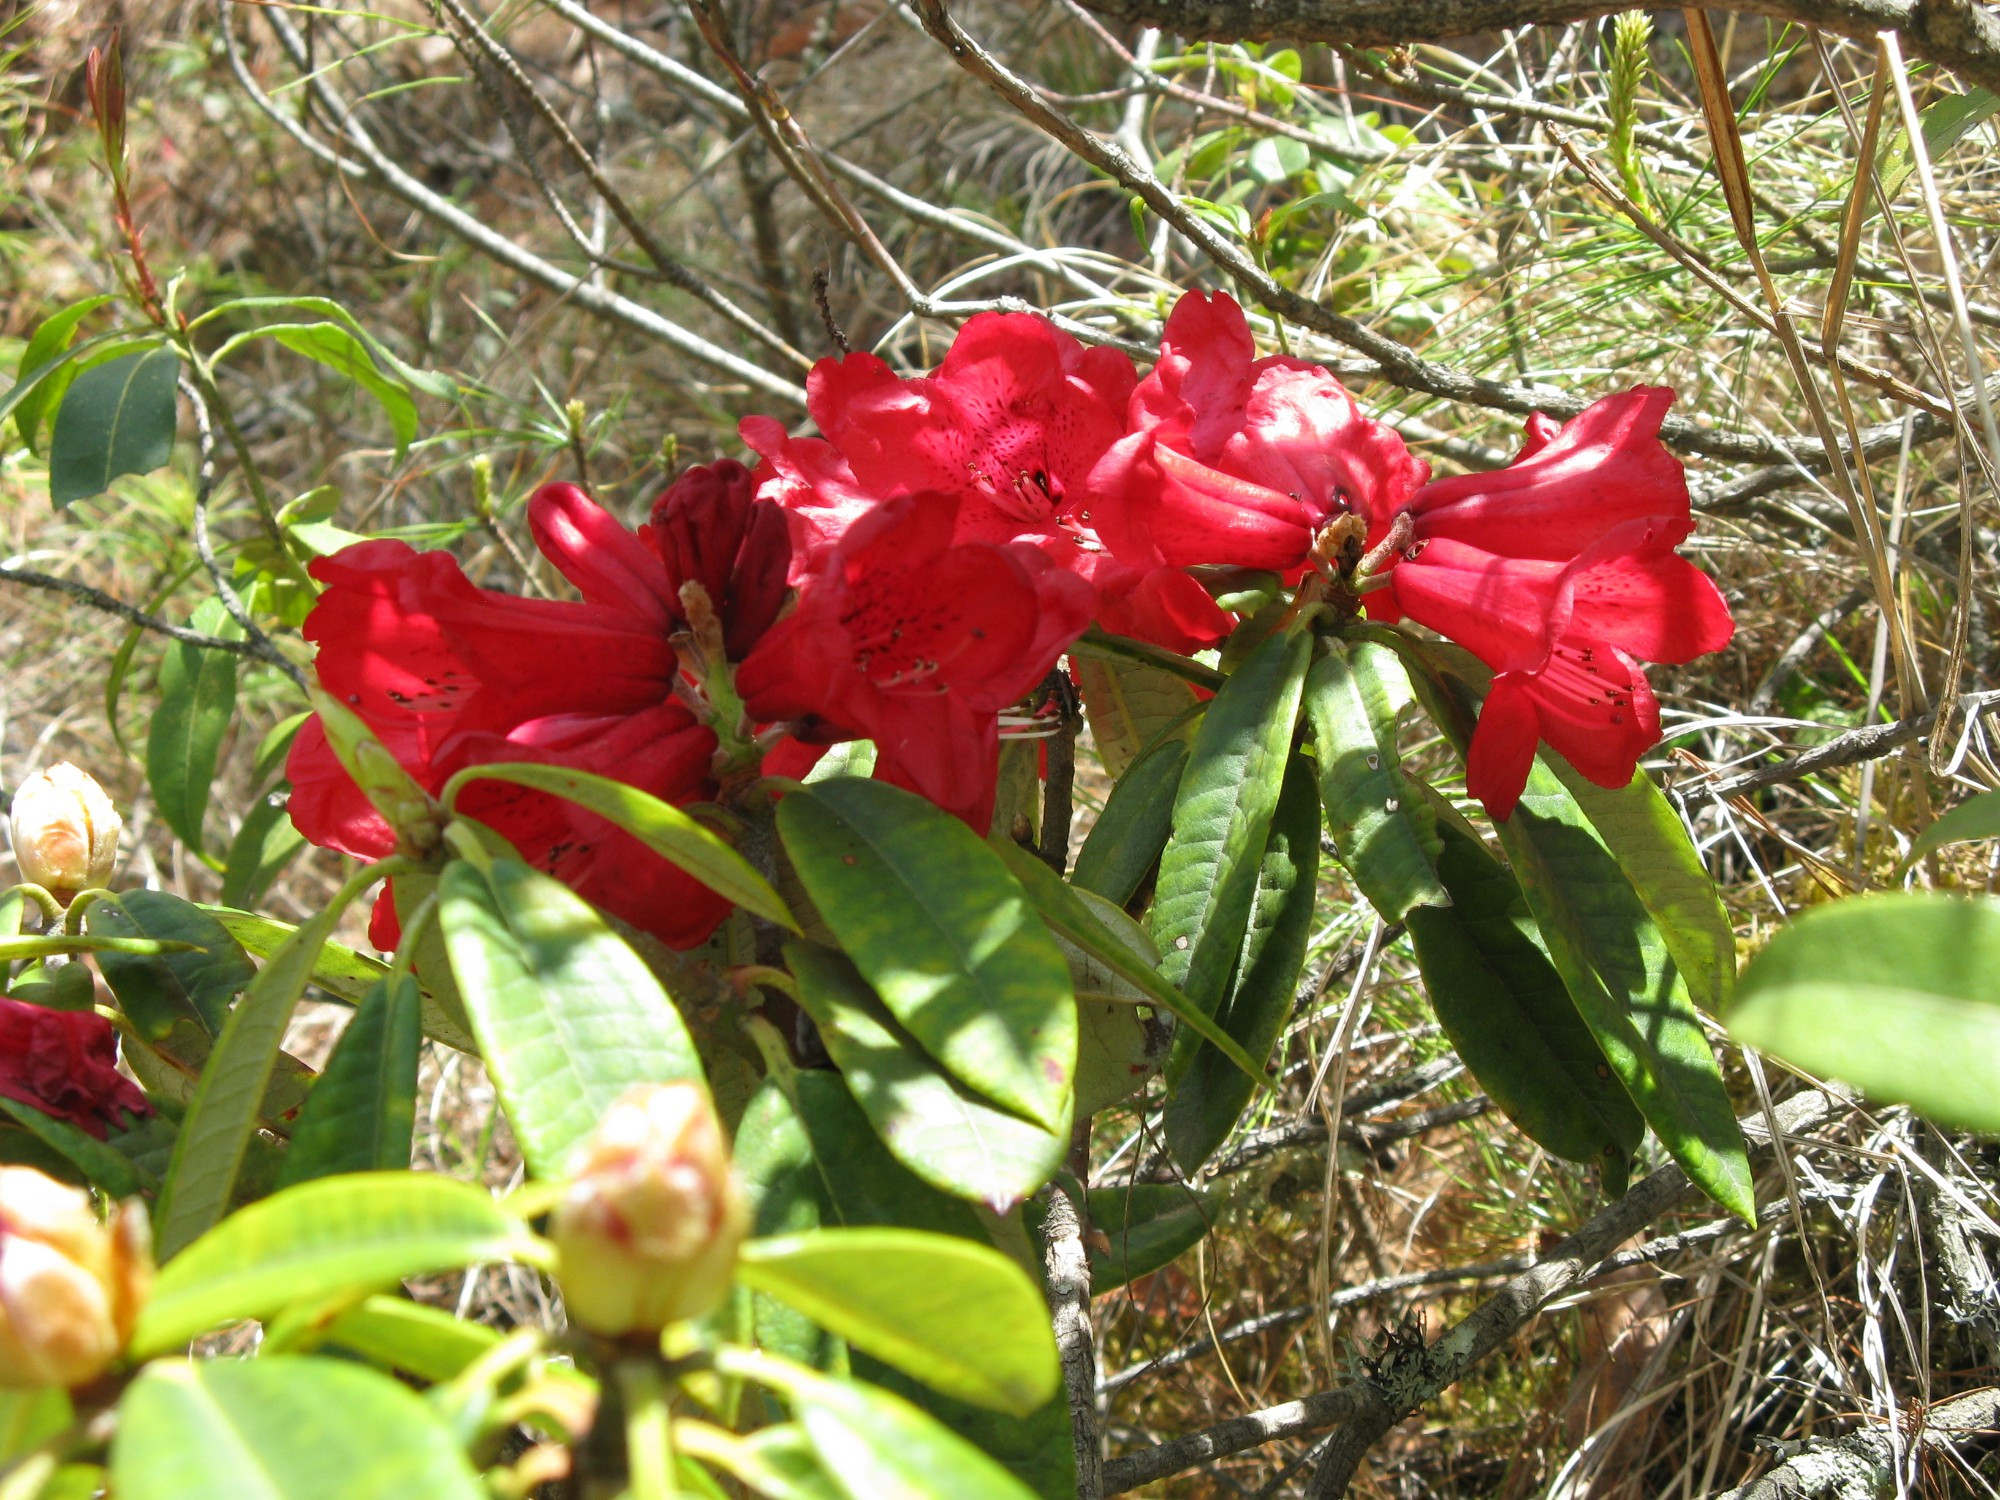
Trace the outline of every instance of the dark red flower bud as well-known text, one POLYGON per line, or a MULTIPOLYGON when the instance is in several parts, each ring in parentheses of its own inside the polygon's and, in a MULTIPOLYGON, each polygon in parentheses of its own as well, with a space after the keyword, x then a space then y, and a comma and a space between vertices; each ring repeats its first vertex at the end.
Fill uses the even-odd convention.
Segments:
POLYGON ((727 460, 685 471, 654 503, 648 535, 650 544, 666 566, 676 597, 683 582, 698 582, 717 607, 725 627, 726 648, 731 659, 741 659, 775 619, 785 597, 791 548, 783 509, 774 502, 756 500, 756 483, 750 471, 735 461, 727 460))
POLYGON ((0 998, 0 1094, 76 1125, 101 1141, 111 1126, 124 1127, 126 1114, 149 1116, 154 1110, 144 1094, 117 1071, 117 1033, 110 1022, 92 1011, 57 1011, 12 999, 0 998))

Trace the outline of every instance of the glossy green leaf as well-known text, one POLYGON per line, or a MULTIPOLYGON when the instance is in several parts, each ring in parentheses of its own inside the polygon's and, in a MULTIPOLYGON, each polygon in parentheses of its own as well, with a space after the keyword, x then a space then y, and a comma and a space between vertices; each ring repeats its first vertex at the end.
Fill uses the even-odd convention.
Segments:
POLYGON ((474 766, 453 779, 446 792, 447 806, 454 788, 478 779, 501 780, 546 792, 577 804, 625 830, 674 865, 738 906, 795 934, 799 926, 769 883, 735 850, 679 808, 618 781, 565 767, 531 763, 493 763, 474 766))
POLYGON ((121 1401, 111 1460, 112 1487, 121 1500, 352 1500, 362 1496, 421 1496, 425 1500, 483 1500, 487 1493, 443 1417, 422 1397, 391 1378, 350 1362, 310 1357, 280 1356, 244 1361, 160 1362, 148 1368, 121 1401))
POLYGON ((1385 923, 1400 921, 1413 906, 1449 904, 1436 869, 1438 840, 1433 809, 1402 769, 1397 744, 1397 714, 1410 693, 1407 676, 1393 652, 1372 642, 1329 641, 1308 674, 1304 700, 1317 752, 1320 792, 1337 856, 1385 923))
MULTIPOLYGON (((147 734, 146 765, 148 782, 162 818, 188 848, 198 854, 206 853, 202 827, 216 773, 222 739, 228 730, 236 703, 238 657, 230 652, 201 647, 177 640, 168 642, 158 678, 158 702, 147 734)), ((190 623, 193 629, 223 638, 236 638, 241 631, 219 600, 209 599, 196 609, 190 623)))
POLYGON ((787 851, 821 916, 895 1019, 955 1080, 1040 1126, 1067 1129, 1076 1057, 1076 1016, 1067 967, 1000 855, 957 820, 922 798, 882 782, 839 779, 790 794, 778 805, 778 823, 787 851))
POLYGON ((136 890, 96 900, 87 911, 87 929, 101 935, 176 941, 194 945, 190 950, 156 955, 101 953, 97 966, 125 1012, 148 1040, 161 1041, 179 1019, 192 1019, 213 1035, 225 1024, 231 1000, 251 982, 257 972, 242 949, 212 913, 163 891, 136 890))
POLYGON ((1053 1129, 1031 1123, 976 1096, 945 1073, 898 1023, 846 956, 796 939, 786 945, 786 961, 799 982, 800 1002, 819 1027, 826 1046, 858 1102, 889 1149, 918 1176, 943 1192, 1003 1206, 1029 1195, 1047 1181, 1068 1151, 1071 1117, 1068 1097, 1053 1129))
POLYGON ((1078 1493, 1071 1422, 1066 1396, 1059 1394, 1024 1418, 955 1400, 925 1386, 860 1350, 851 1351, 851 1374, 906 1401, 994 1460, 1041 1500, 1073 1500, 1078 1493))
POLYGON ((1092 1190, 1087 1197, 1091 1228, 1104 1237, 1106 1244, 1087 1244, 1094 1295, 1103 1295, 1166 1266, 1202 1240, 1213 1226, 1214 1212, 1201 1195, 1178 1183, 1152 1184, 1142 1183, 1092 1190))
POLYGON ((66 1120, 57 1119, 25 1103, 0 1094, 0 1113, 6 1114, 63 1157, 94 1186, 116 1200, 130 1197, 148 1185, 130 1160, 113 1147, 66 1120))
POLYGON ((545 1264, 547 1248, 483 1188, 436 1174, 404 1171, 342 1175, 294 1186, 236 1212, 162 1268, 134 1335, 134 1350, 142 1356, 166 1352, 219 1325, 247 1318, 268 1318, 289 1306, 322 1303, 344 1294, 370 1292, 405 1278, 501 1260, 545 1264))
MULTIPOLYGON (((757 1239, 797 1234, 819 1228, 830 1213, 810 1138, 789 1091, 779 1079, 767 1076, 753 1093, 734 1131, 733 1162, 751 1204, 751 1235, 757 1239)), ((806 1316, 764 1292, 751 1294, 752 1323, 758 1346, 822 1369, 828 1367, 836 1342, 806 1316)), ((864 1135, 870 1131, 864 1120, 860 1127, 864 1135)))
POLYGON ((1094 746, 1107 774, 1118 781, 1145 749, 1170 726, 1185 719, 1200 701, 1192 684, 1168 671, 1136 663, 1081 656, 1075 659, 1076 674, 1094 746))
POLYGON ((376 1295, 342 1312, 319 1335, 323 1344, 354 1353, 382 1367, 401 1371, 430 1382, 448 1382, 501 1341, 504 1334, 488 1325, 397 1296, 376 1295))
MULTIPOLYGON (((1079 1116, 1089 1117, 1137 1092, 1164 1064, 1173 1029, 1144 989, 1086 950, 1056 934, 1057 943, 1069 963, 1078 1003, 1079 1039, 1076 1109, 1079 1116)), ((1136 973, 1156 977, 1157 952, 1139 924, 1111 903, 1084 890, 1076 892, 1109 935, 1129 953, 1136 973)))
POLYGON ((305 840, 291 821, 287 809, 289 784, 282 783, 256 800, 243 819, 225 857, 221 895, 222 905, 239 907, 260 902, 278 876, 305 845, 305 840))
POLYGON ((1717 1061, 1664 939, 1611 853, 1560 781, 1537 761, 1516 811, 1500 828, 1501 839, 1544 940, 1549 955, 1611 1067, 1662 1142, 1696 1185, 1725 1208, 1754 1223, 1756 1209, 1746 1149, 1717 1061))
POLYGON ((1899 866, 1899 873, 1906 871, 1923 858, 1941 848, 1954 844, 2000 837, 2000 791, 1989 790, 1974 795, 1946 812, 1929 825, 1915 841, 1899 866))
POLYGON ((1736 1038, 1816 1074, 1855 1085, 1878 1100, 1905 1103, 1948 1128, 2000 1134, 2000 910, 1993 898, 1904 892, 1846 899, 1806 911, 1777 933, 1745 969, 1727 1024, 1736 1038))
MULTIPOLYGON (((309 981, 342 1000, 357 1004, 369 989, 390 971, 383 961, 330 941, 322 945, 309 981)), ((293 924, 223 906, 202 907, 250 954, 268 959, 298 930, 293 924)))
POLYGON ((783 1084, 807 1135, 828 1222, 852 1226, 897 1225, 982 1241, 987 1237, 977 1213, 963 1198, 950 1195, 920 1178, 888 1149, 840 1073, 815 1068, 792 1072, 783 1084))
POLYGON ((1078 854, 1072 876, 1074 883, 1122 906, 1134 896, 1158 862, 1171 832, 1174 798, 1188 759, 1190 735, 1170 735, 1147 748, 1122 774, 1078 854))
POLYGON ((365 996, 338 1041, 299 1116, 279 1181, 283 1187, 337 1174, 406 1168, 410 1165, 421 1038, 419 992, 414 978, 402 974, 380 982, 365 996))
POLYGON ((327 936, 344 916, 348 903, 375 877, 365 871, 352 878, 322 912, 297 929, 268 960, 229 1015, 196 1086, 154 1214, 154 1234, 157 1253, 166 1261, 216 1223, 228 1206, 280 1052, 281 1042, 327 936))
MULTIPOLYGON (((1321 808, 1311 766, 1299 757, 1287 768, 1260 865, 1241 951, 1214 1021, 1261 1070, 1292 1012, 1314 923, 1321 808)), ((1172 1085, 1163 1116, 1169 1151, 1185 1173, 1192 1174, 1219 1148, 1252 1098, 1255 1084, 1231 1059, 1185 1034, 1177 1040, 1167 1071, 1172 1085)))
POLYGON ((1242 1072, 1251 1087, 1268 1086, 1260 1067, 1233 1036, 1154 972, 1140 966, 1131 947, 1108 930, 1089 905, 1090 893, 1077 891, 1027 851, 1003 842, 998 851, 1054 934, 1081 949, 1120 978, 1135 986, 1150 1000, 1180 1019, 1189 1030, 1220 1050, 1242 1072))
POLYGON ((1175 797, 1172 835, 1162 855, 1150 932, 1162 954, 1161 976, 1185 993, 1192 1008, 1211 1016, 1222 1002, 1241 949, 1285 766, 1290 756, 1312 640, 1309 632, 1280 632, 1267 639, 1223 685, 1203 716, 1175 797))
POLYGON ((312 295, 270 295, 238 298, 212 306, 195 319, 190 328, 199 328, 212 321, 272 310, 306 314, 338 325, 362 343, 377 364, 413 389, 446 400, 457 394, 457 383, 449 376, 410 365, 387 346, 371 329, 335 299, 312 295))
POLYGON ((786 1301, 835 1334, 933 1388, 964 1401, 1025 1416, 1047 1401, 1060 1386, 1057 1356, 1045 1301, 1021 1268, 994 1249, 952 1237, 894 1228, 825 1229, 779 1239, 753 1240, 744 1246, 738 1274, 742 1282, 786 1301))
POLYGON ((379 367, 362 341, 346 328, 334 323, 273 323, 253 328, 228 339, 210 358, 218 366, 243 345, 255 339, 268 338, 339 373, 374 397, 386 413, 396 440, 396 456, 400 461, 416 433, 418 413, 404 381, 379 367))
POLYGON ((486 874, 462 860, 448 866, 440 882, 440 922, 454 975, 488 1066, 531 1171, 542 1177, 559 1176, 571 1151, 594 1129, 608 1107, 633 1085, 703 1078, 702 1069, 684 1024, 653 973, 588 904, 557 881, 513 859, 494 859, 486 874))
POLYGON ((83 370, 69 385, 56 412, 49 454, 49 491, 57 509, 104 492, 119 476, 148 473, 165 465, 171 456, 177 420, 178 353, 164 344, 150 351, 127 354, 83 370))
POLYGON ((39 451, 39 430, 47 413, 59 404, 75 375, 74 358, 56 363, 69 349, 78 324, 92 312, 115 299, 109 294, 96 294, 66 306, 42 321, 24 348, 16 369, 17 381, 46 368, 48 372, 22 393, 14 409, 15 424, 23 445, 32 453, 39 451))
POLYGON ((1560 1158, 1599 1165, 1612 1192, 1621 1191, 1645 1125, 1540 945, 1525 898, 1511 875, 1472 834, 1441 814, 1436 827, 1443 844, 1437 867, 1452 898, 1450 907, 1426 906, 1411 910, 1408 925, 1434 1013, 1470 1072, 1503 1112, 1529 1137, 1560 1158))
POLYGON ((1584 812, 1652 917, 1696 1005, 1712 1014, 1722 1013, 1736 981, 1736 939, 1718 890, 1678 813, 1643 770, 1635 770, 1631 783, 1617 790, 1596 786, 1555 755, 1544 761, 1584 812))
POLYGON ((992 1459, 908 1402, 866 1384, 831 1377, 767 1356, 736 1355, 724 1368, 779 1390, 793 1408, 820 1459, 851 1496, 879 1500, 932 1500, 947 1494, 954 1500, 1032 1500, 1031 1492, 992 1459))

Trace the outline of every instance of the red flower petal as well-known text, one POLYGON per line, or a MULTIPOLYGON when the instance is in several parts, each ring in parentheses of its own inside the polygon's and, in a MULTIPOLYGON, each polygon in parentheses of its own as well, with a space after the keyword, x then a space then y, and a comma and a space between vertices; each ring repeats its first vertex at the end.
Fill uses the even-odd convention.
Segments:
POLYGON ((529 527, 538 548, 589 603, 614 609, 665 635, 680 614, 676 588, 661 560, 637 536, 573 484, 547 484, 535 491, 528 504, 529 527))
POLYGON ((1389 575, 1396 605, 1409 616, 1472 651, 1497 672, 1532 671, 1540 666, 1567 624, 1571 602, 1567 582, 1572 568, 1561 563, 1503 557, 1446 539, 1432 539, 1414 558, 1398 562, 1389 575))
POLYGON ((1615 556, 1579 569, 1572 581, 1571 633, 1612 644, 1647 662, 1683 663, 1729 644, 1735 623, 1716 585, 1692 563, 1670 551, 1653 550, 1615 556))
POLYGON ((0 998, 0 1094, 81 1128, 100 1141, 111 1127, 124 1127, 127 1115, 148 1116, 154 1109, 143 1093, 117 1071, 117 1033, 112 1023, 92 1011, 55 1011, 10 998, 0 998))

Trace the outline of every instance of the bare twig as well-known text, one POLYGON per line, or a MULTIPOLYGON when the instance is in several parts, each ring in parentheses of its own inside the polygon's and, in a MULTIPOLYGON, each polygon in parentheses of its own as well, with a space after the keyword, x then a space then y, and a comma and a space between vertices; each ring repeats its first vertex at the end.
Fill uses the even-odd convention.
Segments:
POLYGON ((1796 782, 1816 773, 1883 757, 1928 732, 1936 719, 1929 713, 1912 718, 1850 730, 1806 751, 1781 764, 1706 783, 1692 782, 1675 788, 1675 795, 1684 801, 1697 794, 1704 797, 1729 798, 1771 786, 1796 782))
POLYGON ((1097 1413, 1097 1364, 1090 1310, 1091 1279, 1078 1208, 1059 1184, 1049 1189, 1043 1227, 1045 1277, 1065 1387, 1068 1393, 1077 1476, 1077 1500, 1099 1500, 1103 1493, 1103 1463, 1097 1413))

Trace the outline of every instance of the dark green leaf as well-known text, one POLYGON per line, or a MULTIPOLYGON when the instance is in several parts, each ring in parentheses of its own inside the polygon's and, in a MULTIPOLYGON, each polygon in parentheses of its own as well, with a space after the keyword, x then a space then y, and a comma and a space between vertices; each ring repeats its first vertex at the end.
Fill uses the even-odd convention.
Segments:
POLYGON ((396 439, 396 457, 401 460, 416 432, 418 415, 405 382, 379 368, 362 341, 344 327, 331 323, 268 324, 234 336, 219 347, 211 358, 218 366, 240 347, 254 339, 268 338, 347 377, 375 398, 388 417, 396 439))
POLYGON ((1091 1228, 1106 1237, 1107 1246, 1089 1245, 1093 1296, 1101 1296, 1168 1265, 1206 1236, 1213 1223, 1213 1212, 1200 1195, 1180 1184, 1134 1184, 1094 1190, 1087 1195, 1091 1228))
POLYGON ((98 1140, 72 1123, 52 1117, 29 1105, 0 1094, 0 1109, 73 1165, 91 1184, 115 1199, 130 1197, 147 1185, 131 1161, 111 1145, 98 1140))
POLYGON ((47 412, 59 402, 73 379, 76 367, 73 358, 56 365, 57 358, 67 352, 79 322, 92 312, 113 300, 111 294, 97 294, 73 303, 46 318, 26 344, 16 369, 17 380, 50 366, 47 374, 21 393, 14 410, 15 423, 22 442, 31 453, 38 451, 40 428, 47 412))
POLYGON ((50 968, 45 959, 28 965, 5 987, 8 998, 54 1010, 80 1011, 91 1009, 95 1002, 95 983, 88 965, 74 961, 50 968))
MULTIPOLYGON (((767 1077, 753 1094, 735 1128, 733 1159, 751 1204, 753 1238, 777 1237, 816 1229, 829 1214, 810 1137, 785 1086, 776 1077, 767 1077)), ((752 1320, 758 1346, 820 1368, 827 1367, 834 1342, 805 1316, 763 1292, 752 1294, 752 1320)), ((865 1135, 869 1130, 864 1120, 859 1127, 865 1135)))
POLYGON ((1318 756, 1320 792, 1337 855, 1384 922, 1398 922, 1416 904, 1443 906, 1449 902, 1435 867, 1439 843, 1432 807, 1402 769, 1397 744, 1397 715, 1409 695, 1408 678, 1393 652, 1372 642, 1329 641, 1308 674, 1304 698, 1318 756))
POLYGON ((1145 750, 1123 773, 1077 856, 1072 878, 1074 883, 1122 906, 1136 893, 1159 860, 1171 830, 1174 798, 1186 765, 1190 736, 1169 735, 1145 750))
POLYGON ((1452 898, 1450 907, 1426 906, 1410 911, 1409 928, 1434 1011, 1455 1049, 1481 1087, 1524 1133, 1558 1157, 1600 1165, 1611 1190, 1620 1192, 1645 1126, 1541 947, 1525 900, 1512 877, 1472 834, 1441 814, 1436 828, 1444 843, 1437 867, 1452 898))
POLYGON ((2000 837, 2000 791, 1990 790, 1978 793, 1939 817, 1915 840, 1898 868, 1899 874, 1938 849, 1957 843, 2000 837))
POLYGON ((104 492, 118 476, 151 472, 165 465, 171 456, 177 418, 176 385, 179 366, 178 354, 167 345, 149 351, 128 354, 84 370, 73 379, 56 413, 49 457, 50 496, 57 509, 104 492))
POLYGON ((792 1072, 784 1082, 809 1141, 829 1221, 847 1225, 899 1225, 984 1241, 987 1235, 971 1205, 924 1182, 888 1150, 840 1074, 817 1069, 792 1072))
POLYGON ((2000 1134, 2000 908, 1992 898, 1905 892, 1853 898, 1810 909, 1781 930, 1746 968, 1727 1022, 1736 1038, 1805 1069, 1858 1086, 1874 1098, 1907 1104, 1950 1128, 2000 1134))
POLYGON ((221 896, 222 903, 231 906, 255 905, 267 893, 272 883, 306 843, 288 816, 289 783, 282 783, 257 799, 243 819, 226 855, 221 896))
POLYGON ((250 983, 256 972, 243 950, 212 913, 165 892, 138 890, 96 900, 86 913, 89 930, 103 935, 178 941, 194 945, 191 951, 146 956, 108 952, 98 955, 97 965, 122 1008, 145 1038, 158 1043, 168 1035, 177 1019, 192 1019, 213 1035, 223 1028, 232 998, 250 983))
POLYGON ((785 1300, 840 1337, 937 1390, 974 1404, 1026 1417, 1059 1389, 1057 1358, 1045 1301, 1020 1267, 994 1249, 954 1237, 896 1228, 821 1229, 780 1239, 753 1240, 744 1247, 738 1275, 745 1284, 785 1300), (978 1329, 977 1341, 967 1342, 968 1329, 978 1329))
POLYGON ((1076 1054, 1076 1015, 1067 967, 1002 858, 962 823, 916 795, 877 781, 838 779, 790 794, 778 806, 778 824, 790 857, 821 915, 894 1018, 954 1079, 1042 1127, 1068 1129, 1076 1054))
MULTIPOLYGON (((1279 803, 1272 817, 1240 955, 1215 1021, 1261 1070, 1291 1014, 1314 922, 1321 808, 1310 765, 1299 757, 1286 769, 1279 803)), ((1177 1039, 1167 1072, 1172 1083, 1163 1120, 1168 1147, 1183 1171, 1192 1175, 1225 1140, 1254 1093, 1253 1080, 1222 1053, 1186 1034, 1177 1039)))
POLYGON ((340 1038, 300 1114, 278 1183, 282 1187, 331 1175, 409 1167, 421 1038, 418 988, 413 977, 402 974, 380 982, 365 996, 340 1038))
POLYGON ((122 1500, 354 1500, 358 1497, 421 1496, 425 1500, 483 1500, 487 1493, 441 1415, 417 1393, 366 1367, 332 1359, 279 1356, 247 1361, 160 1362, 148 1368, 121 1401, 111 1460, 112 1487, 122 1500))
POLYGON ((1308 632, 1280 632, 1267 639, 1220 689, 1203 716, 1176 794, 1172 835, 1163 854, 1151 922, 1152 936, 1162 953, 1162 977, 1183 991, 1194 1009, 1212 1016, 1224 997, 1241 949, 1285 766, 1291 751, 1312 639, 1308 632))
POLYGON ((702 1069, 684 1024, 650 969, 587 903, 553 879, 513 859, 495 859, 486 873, 461 860, 448 865, 440 882, 440 922, 453 970, 485 1058, 531 1171, 544 1178, 561 1175, 570 1152, 594 1129, 608 1107, 635 1084, 702 1079, 702 1069))
POLYGON ((820 1028, 825 1044, 878 1134, 896 1156, 933 1187, 969 1199, 1001 1206, 1025 1197, 1047 1181, 1068 1150, 1071 1117, 1067 1099, 1053 1130, 1027 1121, 972 1094, 943 1071, 903 1029, 845 956, 796 939, 786 945, 786 959, 799 983, 800 1002, 820 1028))
POLYGON ((134 1353, 143 1356, 163 1353, 218 1325, 247 1318, 268 1318, 288 1307, 318 1304, 351 1291, 359 1294, 405 1278, 487 1262, 518 1260, 540 1265, 547 1261, 545 1246, 483 1188, 432 1173, 401 1172, 341 1175, 295 1186, 234 1213, 162 1268, 133 1336, 134 1353))
MULTIPOLYGON (((179 640, 168 642, 158 681, 159 702, 149 728, 146 755, 147 779, 162 817, 193 853, 205 855, 202 826, 216 772, 221 743, 229 728, 236 701, 238 658, 229 652, 200 647, 179 640)), ((190 623, 197 631, 233 639, 241 632, 218 600, 210 599, 197 608, 190 623)))

